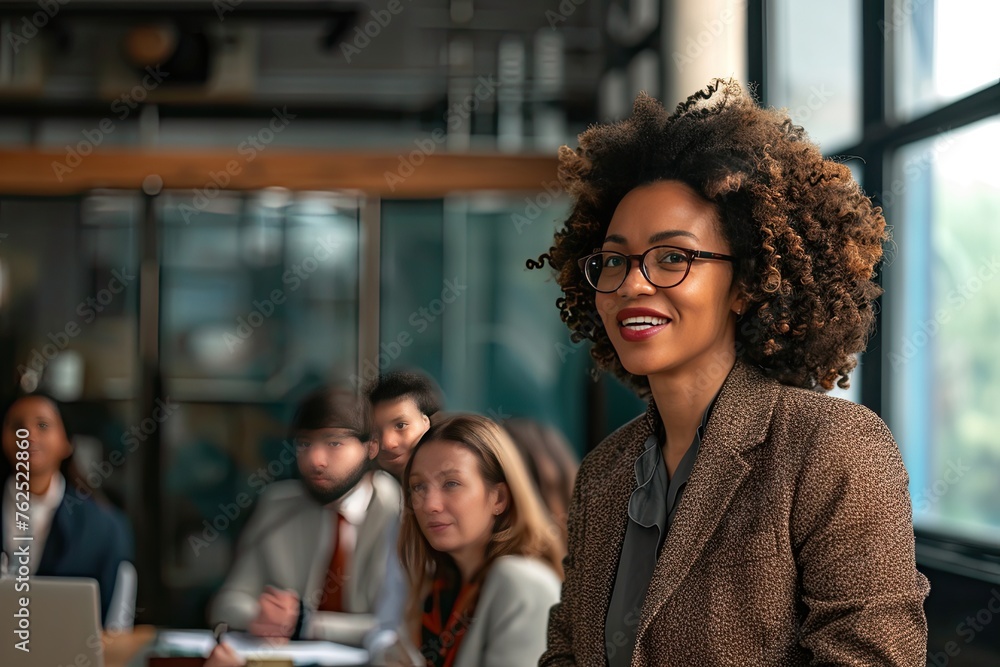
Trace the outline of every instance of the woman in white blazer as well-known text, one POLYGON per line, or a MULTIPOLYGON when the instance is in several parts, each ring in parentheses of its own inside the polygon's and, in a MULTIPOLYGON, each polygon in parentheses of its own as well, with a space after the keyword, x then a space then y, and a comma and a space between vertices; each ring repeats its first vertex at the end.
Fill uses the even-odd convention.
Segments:
POLYGON ((559 600, 562 574, 559 531, 549 520, 521 458, 508 435, 494 422, 478 415, 457 414, 434 424, 415 448, 403 476, 404 507, 400 532, 400 558, 410 581, 407 629, 417 641, 426 664, 435 667, 523 667, 536 664, 545 649, 549 608, 559 600))

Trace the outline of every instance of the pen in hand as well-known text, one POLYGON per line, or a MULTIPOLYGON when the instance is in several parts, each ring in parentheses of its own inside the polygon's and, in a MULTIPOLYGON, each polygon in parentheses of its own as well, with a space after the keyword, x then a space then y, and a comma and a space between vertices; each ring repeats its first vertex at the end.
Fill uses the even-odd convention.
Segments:
POLYGON ((228 631, 228 625, 224 622, 216 625, 213 631, 213 635, 216 641, 216 645, 211 652, 204 664, 208 667, 246 667, 247 661, 236 653, 229 645, 221 643, 222 636, 228 631))
POLYGON ((221 643, 222 635, 228 631, 228 624, 224 622, 219 622, 215 627, 213 631, 213 635, 217 646, 221 643))

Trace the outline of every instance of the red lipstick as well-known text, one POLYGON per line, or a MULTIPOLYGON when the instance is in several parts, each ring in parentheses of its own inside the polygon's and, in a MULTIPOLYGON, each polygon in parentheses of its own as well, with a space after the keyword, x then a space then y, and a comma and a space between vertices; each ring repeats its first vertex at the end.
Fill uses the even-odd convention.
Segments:
POLYGON ((619 325, 619 333, 626 342, 641 342, 647 340, 661 332, 672 322, 672 318, 660 312, 647 308, 625 308, 617 313, 616 318, 619 325))

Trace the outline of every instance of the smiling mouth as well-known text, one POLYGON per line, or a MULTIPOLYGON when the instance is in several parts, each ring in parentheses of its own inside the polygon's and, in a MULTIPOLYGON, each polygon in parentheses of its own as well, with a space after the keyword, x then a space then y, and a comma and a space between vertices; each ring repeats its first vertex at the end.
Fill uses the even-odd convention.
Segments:
POLYGON ((664 330, 672 323, 672 319, 656 312, 642 312, 642 309, 626 309, 618 314, 619 335, 624 342, 631 343, 642 343, 652 339, 664 330))
POLYGON ((650 316, 637 316, 623 319, 618 325, 636 331, 644 331, 657 326, 663 326, 671 322, 669 318, 650 316))

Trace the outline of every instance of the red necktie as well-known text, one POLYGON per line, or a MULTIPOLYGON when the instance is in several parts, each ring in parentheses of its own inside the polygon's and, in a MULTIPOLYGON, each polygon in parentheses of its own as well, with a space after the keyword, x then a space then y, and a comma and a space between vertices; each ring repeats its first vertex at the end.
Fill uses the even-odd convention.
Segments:
POLYGON ((344 516, 338 512, 336 516, 336 533, 334 537, 335 545, 324 584, 323 596, 318 607, 318 611, 341 612, 346 611, 345 598, 345 581, 348 570, 349 555, 347 546, 342 539, 348 522, 344 516))

